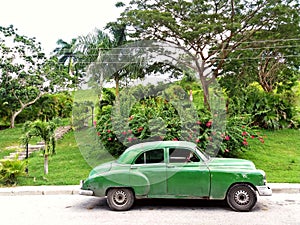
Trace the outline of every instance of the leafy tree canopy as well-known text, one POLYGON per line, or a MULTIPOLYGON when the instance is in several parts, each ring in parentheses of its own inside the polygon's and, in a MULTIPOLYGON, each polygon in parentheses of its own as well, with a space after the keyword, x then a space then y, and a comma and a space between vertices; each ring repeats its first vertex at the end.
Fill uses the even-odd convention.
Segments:
MULTIPOLYGON (((214 79, 222 75, 226 61, 229 60, 233 53, 238 52, 240 45, 244 48, 252 48, 256 46, 258 40, 275 39, 279 37, 282 30, 276 28, 287 26, 290 30, 294 25, 296 30, 299 30, 299 2, 294 0, 283 1, 279 0, 238 0, 234 1, 222 0, 215 1, 197 0, 190 1, 180 0, 176 1, 172 0, 163 0, 159 1, 145 0, 132 0, 127 8, 122 15, 121 20, 131 28, 130 33, 132 38, 147 39, 153 39, 169 43, 184 49, 193 57, 193 62, 190 66, 198 73, 203 87, 205 99, 206 103, 209 96, 208 86, 214 79), (272 31, 272 35, 268 36, 266 31, 272 31)), ((264 45, 274 46, 274 42, 264 42, 264 45)), ((289 35, 297 34, 294 32, 289 35)))
POLYGON ((42 51, 40 43, 35 40, 35 38, 31 38, 19 34, 16 28, 15 29, 12 25, 8 27, 0 27, 0 98, 3 102, 10 106, 11 127, 14 127, 15 119, 25 108, 35 103, 42 95, 66 86, 68 84, 69 78, 64 68, 59 66, 56 57, 48 59, 42 51))

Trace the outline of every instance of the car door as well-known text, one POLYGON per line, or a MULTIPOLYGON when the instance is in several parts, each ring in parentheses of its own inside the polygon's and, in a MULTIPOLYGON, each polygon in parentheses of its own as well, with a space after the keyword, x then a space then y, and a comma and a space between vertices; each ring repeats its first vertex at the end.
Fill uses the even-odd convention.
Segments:
MULTIPOLYGON (((131 174, 135 173, 135 175, 139 174, 147 178, 148 187, 136 187, 137 190, 141 189, 143 190, 146 188, 148 189, 147 194, 149 197, 153 196, 157 196, 166 195, 167 188, 166 179, 166 166, 164 150, 163 148, 159 149, 152 149, 144 152, 139 155, 135 161, 131 166, 131 174)), ((134 176, 138 179, 140 178, 134 176)), ((144 183, 140 185, 145 185, 144 183)))
POLYGON ((167 154, 168 157, 167 162, 167 195, 186 196, 205 197, 209 196, 210 186, 210 176, 208 167, 206 165, 197 154, 191 149, 179 147, 173 147, 168 149, 167 154))

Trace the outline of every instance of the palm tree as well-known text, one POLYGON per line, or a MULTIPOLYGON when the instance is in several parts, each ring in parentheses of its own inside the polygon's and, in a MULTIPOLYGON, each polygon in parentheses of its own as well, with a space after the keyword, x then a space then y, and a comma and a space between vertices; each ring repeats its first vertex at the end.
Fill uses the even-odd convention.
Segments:
POLYGON ((56 142, 55 137, 55 130, 57 126, 54 122, 49 122, 38 120, 37 120, 33 122, 29 121, 25 123, 23 128, 25 133, 23 137, 22 136, 23 142, 26 146, 27 145, 32 137, 39 137, 43 140, 45 144, 44 155, 44 174, 48 174, 48 156, 55 153, 56 142))
MULTIPOLYGON (((109 29, 112 36, 109 35, 102 31, 97 29, 94 33, 91 33, 86 36, 82 36, 78 38, 77 50, 81 52, 85 55, 85 62, 90 63, 96 62, 99 59, 101 59, 101 56, 115 48, 120 47, 126 43, 127 43, 126 36, 126 25, 115 22, 107 23, 106 29, 109 29)), ((130 64, 114 72, 109 78, 113 78, 115 82, 116 100, 118 100, 119 96, 119 90, 120 82, 124 77, 128 77, 130 73, 130 75, 136 75, 138 70, 140 73, 142 70, 140 66, 130 64), (135 70, 135 73, 132 71, 135 70)), ((139 75, 135 77, 140 77, 139 75)))
POLYGON ((55 48, 53 52, 54 52, 57 57, 59 58, 59 62, 63 64, 67 64, 69 74, 72 75, 73 75, 73 69, 75 68, 75 64, 77 60, 76 54, 77 55, 76 49, 76 45, 77 39, 75 38, 73 38, 70 43, 67 42, 61 39, 60 38, 57 42, 57 45, 60 47, 55 48))

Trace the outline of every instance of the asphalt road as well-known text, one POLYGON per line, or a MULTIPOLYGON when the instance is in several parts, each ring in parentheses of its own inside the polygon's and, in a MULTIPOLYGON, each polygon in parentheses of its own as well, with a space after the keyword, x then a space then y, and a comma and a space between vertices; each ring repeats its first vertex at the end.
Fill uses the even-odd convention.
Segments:
POLYGON ((0 196, 0 225, 7 225, 93 225, 116 224, 121 225, 125 224, 132 225, 136 224, 140 225, 165 224, 171 225, 176 224, 180 225, 191 224, 196 225, 200 224, 211 225, 229 224, 235 225, 239 224, 248 225, 252 225, 256 224, 263 225, 300 225, 300 194, 274 194, 270 197, 260 197, 258 203, 252 212, 241 213, 232 211, 224 202, 220 201, 178 200, 138 200, 132 210, 124 212, 118 212, 110 211, 106 204, 106 199, 93 197, 74 195, 34 195, 12 196, 0 196))

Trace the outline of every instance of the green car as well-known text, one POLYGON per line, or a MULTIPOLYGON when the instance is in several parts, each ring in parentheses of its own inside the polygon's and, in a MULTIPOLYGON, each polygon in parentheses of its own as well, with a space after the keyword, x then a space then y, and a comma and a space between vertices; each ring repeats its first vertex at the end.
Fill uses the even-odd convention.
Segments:
POLYGON ((190 142, 178 141, 160 141, 154 142, 141 143, 130 147, 115 161, 105 163, 94 168, 90 173, 88 178, 81 182, 81 187, 80 194, 92 196, 107 197, 108 206, 113 210, 121 211, 130 209, 136 199, 145 198, 182 198, 193 199, 226 200, 228 204, 233 210, 240 211, 249 211, 254 207, 257 201, 257 193, 261 196, 268 196, 272 195, 272 191, 267 185, 265 173, 264 171, 256 169, 253 162, 241 159, 221 158, 214 158, 210 157, 199 149, 196 144, 190 142))

